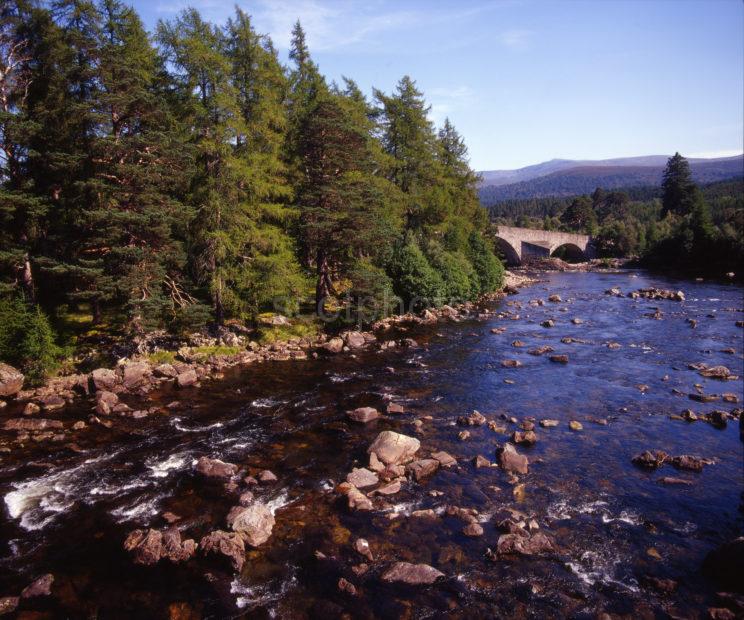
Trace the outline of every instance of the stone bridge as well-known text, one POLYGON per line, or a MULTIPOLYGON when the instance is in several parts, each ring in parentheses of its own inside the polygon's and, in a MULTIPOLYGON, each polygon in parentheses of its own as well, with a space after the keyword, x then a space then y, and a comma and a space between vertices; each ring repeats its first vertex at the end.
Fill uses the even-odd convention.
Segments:
POLYGON ((594 248, 591 237, 588 235, 514 227, 499 225, 493 225, 491 234, 495 237, 497 247, 503 255, 508 265, 518 265, 530 258, 544 258, 552 256, 556 251, 561 250, 566 259, 576 261, 587 260, 595 256, 594 248))

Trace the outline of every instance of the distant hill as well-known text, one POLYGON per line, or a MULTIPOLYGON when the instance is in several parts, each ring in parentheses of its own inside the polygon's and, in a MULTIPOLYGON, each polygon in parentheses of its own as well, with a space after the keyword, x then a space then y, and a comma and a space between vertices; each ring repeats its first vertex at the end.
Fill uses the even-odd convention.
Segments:
MULTIPOLYGON (((511 171, 481 171, 482 179, 479 194, 483 205, 491 205, 502 200, 573 196, 592 192, 596 187, 611 189, 651 186, 657 186, 661 183, 663 171, 668 157, 663 155, 648 156, 594 161, 566 160, 555 160, 511 171)), ((699 185, 744 176, 744 156, 710 159, 689 159, 693 178, 699 185)))

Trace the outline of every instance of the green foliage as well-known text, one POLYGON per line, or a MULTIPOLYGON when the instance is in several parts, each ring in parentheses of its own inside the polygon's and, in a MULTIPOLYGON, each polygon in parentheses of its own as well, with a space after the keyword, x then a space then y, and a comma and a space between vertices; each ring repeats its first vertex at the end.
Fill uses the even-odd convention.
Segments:
POLYGON ((267 326, 263 326, 259 328, 257 339, 260 344, 270 344, 276 342, 285 342, 293 339, 314 338, 322 331, 322 326, 315 317, 298 317, 293 319, 291 325, 267 326))
POLYGON ((147 357, 149 361, 153 364, 173 364, 176 360, 176 355, 173 351, 162 350, 149 354, 147 357))
POLYGON ((392 281, 384 269, 378 267, 367 259, 360 259, 353 264, 349 271, 349 278, 351 282, 350 296, 355 319, 358 324, 365 324, 393 313, 400 311, 400 300, 396 297, 392 281))
POLYGON ((469 241, 469 250, 468 257, 474 268, 478 278, 479 287, 478 290, 481 293, 488 293, 496 291, 503 287, 504 269, 503 265, 500 260, 496 257, 489 245, 480 233, 473 231, 470 236, 469 241))
POLYGON ((592 203, 586 196, 582 196, 573 200, 566 210, 562 214, 560 219, 569 229, 583 232, 592 233, 597 225, 597 218, 593 208, 592 203))
POLYGON ((669 159, 663 175, 662 188, 662 199, 663 213, 673 213, 683 215, 689 212, 693 201, 696 188, 692 180, 691 173, 688 161, 677 152, 674 156, 669 159))
POLYGON ((38 384, 50 373, 57 368, 63 352, 57 344, 55 336, 48 319, 38 306, 30 307, 19 299, 0 299, 0 360, 17 367, 25 374, 30 384, 38 384))
POLYGON ((445 293, 445 286, 442 277, 429 263, 426 257, 413 237, 409 236, 395 247, 387 270, 393 280, 395 293, 402 299, 407 309, 419 309, 424 307, 441 305, 444 301, 445 293))
POLYGON ((430 242, 427 248, 427 254, 430 264, 440 275, 444 283, 443 293, 448 303, 456 303, 474 299, 480 293, 480 279, 475 269, 466 256, 458 251, 451 252, 446 250, 437 242, 430 242))

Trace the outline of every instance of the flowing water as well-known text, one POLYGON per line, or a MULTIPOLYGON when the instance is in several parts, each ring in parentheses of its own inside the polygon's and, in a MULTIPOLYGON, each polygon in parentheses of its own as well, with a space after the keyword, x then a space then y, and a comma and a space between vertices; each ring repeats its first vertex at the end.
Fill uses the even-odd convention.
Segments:
MULTIPOLYGON (((231 370, 223 380, 195 389, 154 395, 163 405, 178 397, 187 407, 138 421, 117 418, 112 429, 97 427, 75 434, 76 448, 30 445, 3 456, 0 479, 5 514, 0 529, 0 596, 15 595, 38 574, 54 573, 53 596, 22 603, 41 617, 172 618, 274 617, 285 618, 595 617, 600 611, 627 617, 703 617, 717 590, 699 571, 708 551, 742 532, 742 446, 736 421, 724 428, 669 419, 687 408, 700 412, 736 407, 722 402, 703 404, 687 399, 698 383, 706 393, 742 393, 742 379, 723 382, 701 377, 688 363, 722 364, 742 376, 742 289, 731 286, 666 280, 642 274, 555 274, 496 305, 509 317, 441 324, 410 332, 420 347, 298 362, 278 362, 231 370), (177 513, 184 538, 199 538, 213 529, 226 529, 225 517, 237 497, 193 474, 193 463, 202 454, 235 463, 254 472, 268 467, 279 480, 254 492, 275 511, 276 524, 270 541, 249 553, 241 574, 230 574, 197 557, 182 565, 136 566, 121 548, 126 533, 138 527, 164 528, 163 512, 177 513), (419 437, 423 454, 444 449, 458 459, 457 467, 439 471, 422 484, 409 482, 372 512, 350 512, 333 488, 354 466, 367 463, 366 446, 385 428, 419 437), (537 428, 538 443, 520 450, 530 457, 530 471, 518 493, 500 468, 474 468, 470 461, 479 454, 495 461, 495 451, 516 428, 509 417, 560 420, 558 428, 537 428), (485 556, 501 535, 493 521, 507 508, 531 516, 556 543, 556 551, 545 555, 491 560, 485 556), (382 583, 380 573, 396 559, 431 564, 447 576, 430 587, 404 587, 382 583), (647 448, 716 459, 700 473, 680 472, 667 465, 653 473, 635 467, 630 458, 647 448), (602 294, 614 285, 626 292, 650 285, 685 290, 687 302, 635 300, 602 294), (403 404, 410 414, 384 417, 365 426, 348 422, 344 411, 367 404, 383 410, 389 400, 403 404), (459 441, 456 418, 475 409, 504 426, 509 434, 472 426, 469 440, 459 441), (446 504, 478 509, 485 534, 475 539, 462 535, 463 522, 442 512, 446 504), (357 537, 367 538, 376 558, 367 573, 358 577, 350 568, 363 560, 351 548, 357 537), (526 352, 546 343, 571 359, 565 366, 526 352), (676 580, 676 591, 663 594, 649 585, 648 576, 676 580), (357 596, 341 592, 336 584, 342 576, 357 586, 357 596), (439 514, 435 520, 409 517, 413 510, 432 508, 439 514), (662 485, 663 475, 689 479, 691 485, 662 485), (561 295, 563 303, 528 304, 551 294, 561 295), (522 361, 520 368, 502 368, 504 358, 522 361), (581 421, 584 431, 569 430, 568 420, 581 421), (539 325, 549 317, 556 321, 551 329, 539 325), (647 317, 660 307, 663 320, 647 317), (583 342, 562 343, 567 335, 583 342), (429 415, 417 429, 413 421, 429 415)), ((52 416, 63 420, 86 419, 90 405, 81 403, 52 416)))

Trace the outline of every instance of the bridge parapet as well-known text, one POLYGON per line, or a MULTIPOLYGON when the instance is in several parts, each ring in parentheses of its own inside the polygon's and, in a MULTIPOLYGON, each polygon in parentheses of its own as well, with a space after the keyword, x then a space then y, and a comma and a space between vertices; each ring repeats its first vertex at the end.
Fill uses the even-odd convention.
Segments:
POLYGON ((560 247, 565 246, 585 259, 594 258, 594 248, 591 236, 582 234, 551 231, 497 225, 494 232, 500 248, 504 254, 508 264, 520 264, 526 257, 549 257, 560 247))

